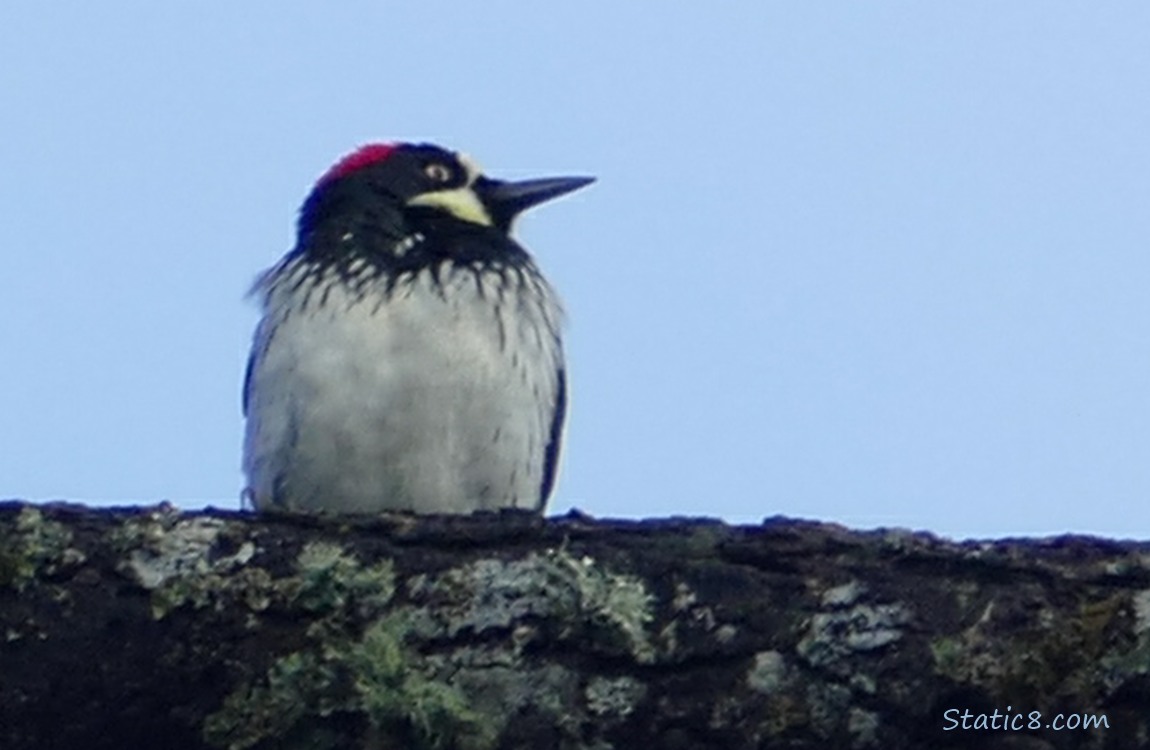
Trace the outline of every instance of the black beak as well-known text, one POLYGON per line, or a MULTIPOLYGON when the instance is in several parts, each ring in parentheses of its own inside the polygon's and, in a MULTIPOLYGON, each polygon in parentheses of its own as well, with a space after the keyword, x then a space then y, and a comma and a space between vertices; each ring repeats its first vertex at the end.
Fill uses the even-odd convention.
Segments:
POLYGON ((513 220, 517 215, 527 209, 591 184, 596 179, 589 177, 559 177, 510 182, 481 178, 474 185, 475 190, 489 211, 495 225, 504 231, 508 231, 513 220))

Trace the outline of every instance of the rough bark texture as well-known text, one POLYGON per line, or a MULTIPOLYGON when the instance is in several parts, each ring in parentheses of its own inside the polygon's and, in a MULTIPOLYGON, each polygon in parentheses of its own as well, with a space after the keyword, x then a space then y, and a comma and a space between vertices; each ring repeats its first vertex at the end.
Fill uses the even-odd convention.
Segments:
POLYGON ((368 520, 257 517, 231 512, 180 513, 169 507, 97 510, 77 506, 0 503, 0 747, 6 750, 165 748, 557 748, 607 750, 611 748, 1150 748, 1150 545, 1079 537, 956 543, 902 531, 855 532, 833 525, 778 519, 739 528, 708 520, 598 521, 576 516, 546 520, 519 513, 460 518, 393 516, 368 520), (1105 716, 1106 727, 1082 728, 1081 715, 1105 716))

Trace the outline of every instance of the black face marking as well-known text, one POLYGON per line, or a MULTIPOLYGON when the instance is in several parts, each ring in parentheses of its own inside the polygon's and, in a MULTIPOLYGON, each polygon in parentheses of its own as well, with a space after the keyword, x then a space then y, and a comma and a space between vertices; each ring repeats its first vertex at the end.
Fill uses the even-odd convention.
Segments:
POLYGON ((303 261, 309 269, 305 283, 312 283, 330 271, 355 288, 374 278, 386 278, 390 284, 405 274, 415 274, 448 262, 460 266, 473 266, 477 272, 491 268, 534 268, 526 251, 507 235, 506 229, 469 222, 433 206, 407 205, 412 198, 425 193, 466 187, 470 178, 466 167, 455 154, 431 144, 400 146, 384 160, 371 163, 333 179, 322 181, 314 188, 300 211, 297 246, 289 256, 303 261))
POLYGON ((412 192, 402 197, 408 200, 418 194, 439 190, 447 190, 464 187, 468 183, 469 176, 466 168, 460 161, 457 155, 437 146, 428 144, 401 146, 384 164, 392 166, 397 174, 407 171, 415 178, 411 184, 412 192))

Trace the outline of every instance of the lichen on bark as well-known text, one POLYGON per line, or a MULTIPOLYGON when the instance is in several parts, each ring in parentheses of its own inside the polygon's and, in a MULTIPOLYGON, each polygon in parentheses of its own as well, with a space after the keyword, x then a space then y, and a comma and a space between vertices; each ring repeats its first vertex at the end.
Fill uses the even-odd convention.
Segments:
POLYGON ((1146 746, 1150 733, 1150 544, 1081 538, 960 543, 897 530, 857 532, 826 524, 776 519, 754 526, 730 526, 707 520, 596 521, 582 516, 554 519, 511 513, 458 517, 385 516, 365 519, 261 516, 217 511, 182 513, 168 507, 104 509, 0 503, 0 746, 8 750, 150 747, 158 736, 173 750, 397 746, 446 750, 544 747, 577 750, 645 746, 683 750, 723 747, 851 748, 1004 747, 1005 735, 944 733, 943 713, 951 708, 1094 712, 1109 717, 1108 731, 1035 733, 1026 740, 1035 748, 1114 750, 1146 746))

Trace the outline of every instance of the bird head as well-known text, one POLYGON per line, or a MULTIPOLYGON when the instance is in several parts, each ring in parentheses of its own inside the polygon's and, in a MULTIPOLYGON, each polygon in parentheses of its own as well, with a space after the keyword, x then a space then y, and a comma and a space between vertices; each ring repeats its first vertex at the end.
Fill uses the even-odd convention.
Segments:
POLYGON ((514 218, 527 209, 590 184, 593 177, 565 177, 510 181, 493 179, 484 175, 478 165, 465 155, 428 144, 388 143, 365 145, 342 158, 320 178, 305 204, 301 219, 301 225, 357 199, 381 202, 415 220, 439 216, 497 229, 509 235, 514 218))

